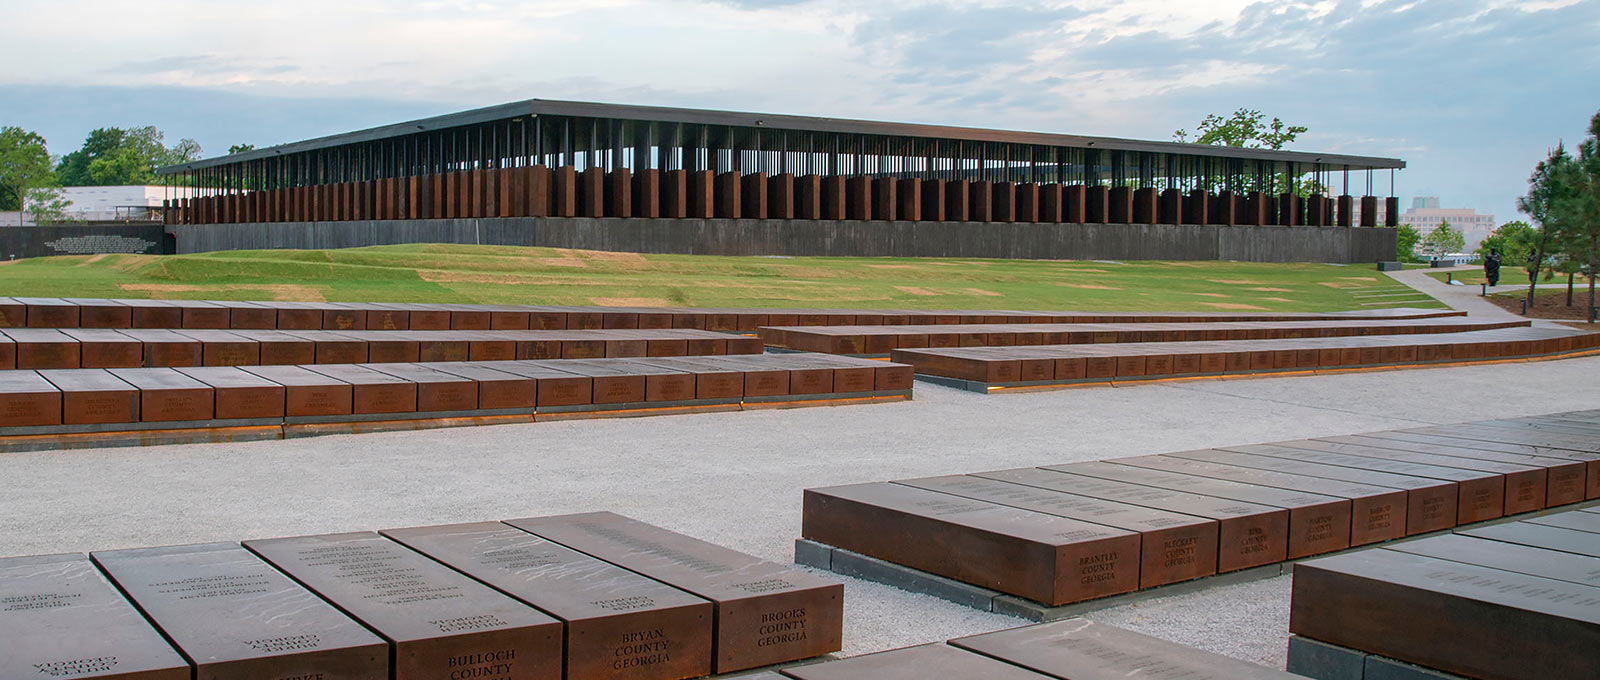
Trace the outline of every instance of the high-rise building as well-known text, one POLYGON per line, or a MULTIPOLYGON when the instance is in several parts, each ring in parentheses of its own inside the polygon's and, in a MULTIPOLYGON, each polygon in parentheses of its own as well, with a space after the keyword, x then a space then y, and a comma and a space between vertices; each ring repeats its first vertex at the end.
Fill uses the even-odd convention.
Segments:
MULTIPOLYGON (((1400 224, 1408 225, 1424 236, 1444 222, 1448 222, 1450 226, 1463 234, 1465 244, 1464 252, 1472 252, 1498 225, 1493 214, 1478 214, 1475 209, 1440 208, 1440 199, 1435 196, 1421 196, 1413 198, 1410 208, 1406 209, 1398 218, 1400 224)), ((1377 224, 1384 224, 1386 216, 1383 204, 1378 205, 1377 224)), ((1355 206, 1356 220, 1360 221, 1359 206, 1355 206)))

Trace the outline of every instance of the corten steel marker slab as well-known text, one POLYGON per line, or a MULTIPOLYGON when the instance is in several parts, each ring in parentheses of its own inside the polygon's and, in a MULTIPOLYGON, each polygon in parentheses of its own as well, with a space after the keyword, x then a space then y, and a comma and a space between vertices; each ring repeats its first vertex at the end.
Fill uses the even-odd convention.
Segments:
POLYGON ((37 328, 6 329, 5 333, 15 344, 15 368, 23 369, 80 368, 80 341, 57 330, 37 328))
MULTIPOLYGON (((110 299, 82 298, 65 298, 65 301, 79 306, 77 327, 91 329, 103 329, 130 328, 132 324, 132 309, 119 301, 110 299)), ((65 326, 55 326, 60 329, 65 326)))
POLYGON ((1139 587, 1143 589, 1209 575, 1216 573, 1218 522, 1197 517, 966 475, 898 480, 896 483, 981 501, 1137 532, 1141 538, 1139 587))
POLYGON ((479 408, 478 385, 475 381, 450 373, 434 370, 423 365, 404 363, 360 364, 363 367, 416 383, 416 410, 422 412, 475 410, 479 408))
POLYGON ((765 355, 751 356, 700 357, 692 359, 695 363, 711 367, 725 367, 743 371, 743 388, 744 396, 749 397, 781 396, 790 394, 790 375, 788 371, 764 361, 765 355))
POLYGON ((140 422, 140 395, 138 389, 103 369, 59 369, 39 371, 40 375, 53 384, 61 391, 62 425, 140 422))
POLYGON ((131 308, 132 328, 157 329, 173 329, 182 327, 182 309, 171 301, 134 299, 119 299, 118 301, 131 308))
POLYGON ((336 364, 306 366, 308 370, 348 383, 353 386, 353 413, 360 414, 411 413, 417 410, 417 383, 385 373, 355 365, 336 364))
POLYGON ((241 371, 261 377, 284 386, 284 416, 291 417, 345 415, 353 413, 353 386, 346 382, 296 366, 261 366, 257 367, 239 367, 241 371))
POLYGON ((1086 462, 1048 467, 1044 469, 1156 487, 1281 508, 1289 511, 1287 558, 1291 559, 1343 549, 1350 546, 1351 502, 1347 499, 1287 490, 1105 462, 1086 462))
MULTIPOLYGON (((537 367, 589 378, 592 382, 592 404, 637 403, 645 401, 646 380, 645 376, 600 364, 570 360, 542 360, 524 362, 537 367)), ((541 398, 541 405, 546 405, 541 398)))
POLYGON ((702 400, 717 399, 737 399, 744 396, 744 373, 725 366, 719 367, 689 358, 652 358, 638 360, 644 364, 689 373, 694 382, 693 398, 702 400))
POLYGON ((1328 452, 1381 460, 1412 463, 1501 475, 1505 486, 1502 510, 1505 515, 1516 514, 1543 509, 1548 479, 1547 471, 1541 468, 1456 457, 1416 453, 1394 449, 1316 440, 1299 440, 1274 443, 1290 448, 1328 452))
POLYGON ((713 601, 714 607, 713 672, 722 673, 822 655, 841 649, 843 584, 790 567, 773 563, 611 513, 603 512, 507 521, 511 525, 713 601))
POLYGON ((492 368, 483 363, 465 362, 415 364, 421 367, 471 380, 476 383, 479 409, 531 409, 536 405, 537 383, 535 379, 510 373, 492 368))
POLYGON ((1401 490, 1306 476, 1212 463, 1164 455, 1115 459, 1108 462, 1167 471, 1347 499, 1351 501, 1351 546, 1359 546, 1406 536, 1407 492, 1401 490))
POLYGON ((177 333, 199 342, 201 346, 201 366, 225 366, 256 365, 260 364, 260 343, 242 335, 223 330, 207 329, 184 329, 177 333))
POLYGON ((16 343, 7 336, 0 332, 0 370, 8 370, 16 368, 15 363, 16 343))
POLYGON ((1503 475, 1473 471, 1460 468, 1435 466, 1292 447, 1279 444, 1218 447, 1222 450, 1367 470, 1457 483, 1456 524, 1466 524, 1503 517, 1505 479, 1503 475))
POLYGON ((172 369, 209 386, 214 390, 215 419, 282 418, 285 413, 285 387, 281 384, 234 367, 215 366, 211 367, 188 367, 172 369))
POLYGON ((135 328, 118 332, 143 343, 143 367, 161 367, 194 366, 202 365, 203 351, 202 343, 172 330, 162 329, 139 329, 135 328))
POLYGON ((308 340, 314 343, 317 364, 347 364, 366 363, 369 358, 366 344, 349 335, 333 331, 311 330, 286 331, 287 334, 301 339, 308 340))
POLYGON ((1054 677, 1072 680, 1125 680, 1129 678, 1188 680, 1297 680, 1299 676, 1081 618, 1061 621, 1022 627, 950 640, 950 645, 1054 677))
POLYGON ((926 680, 936 678, 971 680, 1045 680, 1049 677, 995 659, 938 643, 872 653, 835 661, 785 668, 782 672, 785 676, 799 680, 926 680))
POLYGON ((1531 518, 1524 521, 1528 523, 1558 527, 1600 534, 1600 516, 1593 513, 1566 512, 1531 518))
POLYGON ((11 297, 0 297, 0 328, 26 327, 26 305, 11 297))
POLYGON ((804 490, 802 537, 1054 606, 1137 590, 1139 586, 1140 536, 1136 532, 896 484, 872 483, 804 490))
POLYGON ((570 406, 592 404, 593 381, 590 377, 544 367, 529 361, 501 361, 497 362, 473 362, 478 365, 535 381, 536 407, 570 406))
POLYGON ((1475 528, 1458 530, 1459 534, 1509 543, 1531 546, 1600 558, 1600 538, 1591 532, 1555 526, 1525 522, 1516 522, 1475 528))
POLYGON ((59 425, 62 421, 62 394, 53 384, 33 371, 9 370, 0 372, 0 426, 10 427, 59 425))
POLYGON ((0 677, 11 679, 34 678, 96 678, 104 680, 190 680, 191 667, 100 573, 84 554, 62 554, 0 559, 0 677))
POLYGON ((79 342, 80 368, 105 368, 138 367, 143 365, 143 343, 116 330, 96 328, 92 329, 63 329, 59 331, 79 342))
POLYGON ((1281 458, 1221 450, 1203 450, 1171 453, 1162 455, 1258 470, 1273 471, 1307 477, 1357 483, 1362 485, 1398 489, 1406 493, 1405 535, 1413 535, 1446 529, 1456 525, 1458 485, 1454 482, 1281 458))
POLYGON ((229 313, 229 329, 275 329, 277 325, 277 310, 268 303, 261 303, 246 301, 210 301, 216 305, 227 308, 229 313))
POLYGON ((1288 543, 1288 511, 1280 508, 1146 486, 1035 468, 1015 469, 972 473, 980 477, 1175 512, 1219 521, 1218 572, 1226 572, 1284 561, 1288 543))
POLYGON ((106 369, 112 374, 139 390, 141 420, 145 422, 168 421, 190 421, 209 420, 214 417, 215 391, 211 386, 182 374, 170 368, 131 368, 127 369, 106 369))
POLYGON ((249 339, 258 345, 259 365, 306 365, 316 363, 315 342, 288 333, 272 330, 241 330, 229 331, 233 334, 249 339))
POLYGON ((1482 461, 1513 464, 1547 470, 1546 506, 1556 506, 1579 502, 1586 498, 1590 463, 1600 470, 1600 454, 1594 454, 1593 460, 1588 462, 1578 460, 1464 448, 1454 444, 1450 440, 1418 441, 1404 441, 1359 435, 1355 436, 1321 438, 1322 441, 1357 444, 1482 461))
POLYGON ((607 360, 604 365, 646 376, 645 402, 688 401, 696 398, 696 382, 695 375, 689 372, 644 362, 625 359, 607 360))
POLYGON ((1600 598, 1592 587, 1382 549, 1376 549, 1300 563, 1296 566, 1291 601, 1290 632, 1310 638, 1470 677, 1533 680, 1600 677, 1600 656, 1590 652, 1600 648, 1600 598))
POLYGON ((219 543, 90 553, 92 558, 195 666, 195 680, 280 680, 286 678, 318 678, 325 680, 386 680, 389 676, 388 646, 379 638, 239 545, 219 543))
POLYGON ((1413 541, 1398 542, 1384 547, 1385 549, 1575 583, 1600 587, 1600 561, 1587 556, 1536 547, 1513 544, 1459 534, 1447 534, 1413 541))
POLYGON ((569 680, 681 680, 711 673, 712 603, 583 553, 498 522, 475 523, 385 530, 381 533, 565 622, 565 677, 569 680))
POLYGON ((374 532, 353 533, 245 541, 244 546, 391 643, 392 680, 431 680, 439 678, 476 678, 500 680, 562 680, 562 627, 558 621, 374 532))
POLYGON ((1468 423, 1447 428, 1441 427, 1420 428, 1400 431, 1409 433, 1430 434, 1463 439, 1536 445, 1584 451, 1593 451, 1597 448, 1593 438, 1560 434, 1533 430, 1518 430, 1506 428, 1478 426, 1468 423))
POLYGON ((25 305, 27 309, 27 326, 35 328, 70 328, 79 326, 79 308, 77 304, 58 298, 18 297, 16 301, 25 305))

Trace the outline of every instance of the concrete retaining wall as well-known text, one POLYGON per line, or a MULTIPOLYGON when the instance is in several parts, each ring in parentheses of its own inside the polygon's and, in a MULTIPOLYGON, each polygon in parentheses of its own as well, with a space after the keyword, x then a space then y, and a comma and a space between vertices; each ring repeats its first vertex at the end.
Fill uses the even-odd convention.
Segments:
POLYGON ((0 258, 9 259, 65 255, 88 255, 110 253, 162 254, 171 252, 172 247, 167 238, 166 227, 160 224, 77 225, 0 227, 0 258))
POLYGON ((1036 259, 1233 260, 1267 262, 1319 262, 1364 263, 1395 258, 1393 229, 1322 227, 1000 223, 706 219, 590 218, 488 218, 462 219, 179 225, 166 228, 176 236, 178 253, 247 249, 321 249, 424 242, 555 247, 626 252, 683 254, 1036 259))

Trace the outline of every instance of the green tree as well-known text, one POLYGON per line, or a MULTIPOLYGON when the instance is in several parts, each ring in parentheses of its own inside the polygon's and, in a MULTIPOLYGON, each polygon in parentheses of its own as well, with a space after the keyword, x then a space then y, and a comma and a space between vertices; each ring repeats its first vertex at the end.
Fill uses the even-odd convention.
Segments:
MULTIPOLYGON (((1289 125, 1275 116, 1269 123, 1262 112, 1242 107, 1227 118, 1214 114, 1207 115, 1196 128, 1198 136, 1192 143, 1225 146, 1237 148, 1252 148, 1280 150, 1297 138, 1299 134, 1308 131, 1308 127, 1289 125)), ((1174 132, 1174 140, 1181 142, 1189 142, 1187 130, 1180 129, 1174 132)))
POLYGON ((1563 225, 1563 232, 1560 240, 1562 254, 1573 262, 1572 271, 1582 270, 1589 275, 1588 321, 1596 321, 1596 285, 1594 276, 1600 255, 1600 112, 1590 120, 1589 135, 1578 145, 1575 160, 1556 169, 1557 186, 1564 190, 1558 192, 1555 211, 1563 225))
POLYGON ((67 211, 72 202, 66 199, 61 189, 53 187, 31 189, 27 195, 26 208, 26 213, 33 221, 35 225, 44 225, 61 224, 73 222, 67 211))
POLYGON ((246 143, 231 145, 228 150, 228 155, 233 155, 250 151, 255 150, 255 145, 246 143))
POLYGON ((1397 259, 1402 262, 1415 262, 1420 260, 1416 254, 1416 248, 1421 236, 1414 228, 1407 224, 1402 223, 1396 229, 1397 259))
POLYGON ((1476 251, 1481 256, 1487 256, 1491 249, 1498 249, 1505 264, 1521 267, 1526 263, 1530 245, 1536 237, 1536 230, 1524 221, 1511 221, 1501 225, 1484 238, 1476 251))
POLYGON ((101 128, 90 132, 81 148, 63 156, 56 169, 56 179, 62 186, 83 186, 147 184, 153 182, 155 168, 198 159, 202 151, 200 145, 192 139, 184 139, 169 148, 164 145, 164 134, 152 125, 133 129, 101 128))
POLYGON ((1464 234, 1450 226, 1447 220, 1442 220, 1438 226, 1422 238, 1423 251, 1436 257, 1451 253, 1459 252, 1465 248, 1464 234))
POLYGON ((51 184, 54 179, 51 172, 51 161, 45 139, 36 133, 12 126, 0 127, 0 210, 20 210, 29 190, 51 184))
POLYGON ((1529 276, 1529 286, 1526 298, 1527 307, 1532 307, 1538 277, 1561 242, 1567 210, 1563 206, 1571 189, 1562 180, 1568 176, 1567 168, 1575 162, 1563 147, 1559 145, 1545 160, 1539 162, 1530 178, 1528 193, 1517 200, 1518 210, 1526 214, 1537 227, 1536 236, 1530 241, 1525 267, 1529 276))

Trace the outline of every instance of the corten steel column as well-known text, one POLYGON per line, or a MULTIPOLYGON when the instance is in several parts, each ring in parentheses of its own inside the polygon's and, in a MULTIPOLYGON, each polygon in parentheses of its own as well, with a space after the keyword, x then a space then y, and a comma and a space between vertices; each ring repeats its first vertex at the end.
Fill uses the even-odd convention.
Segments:
POLYGON ((1208 223, 1209 211, 1209 201, 1210 197, 1205 189, 1196 189, 1191 191, 1187 199, 1187 218, 1185 223, 1204 226, 1208 223))
POLYGON ((1336 200, 1332 197, 1323 197, 1325 205, 1324 218, 1323 226, 1333 226, 1336 222, 1337 217, 1336 206, 1336 200))
POLYGON ((580 216, 594 218, 603 217, 605 213, 605 171, 598 166, 586 168, 580 176, 578 194, 580 216))
POLYGON ((521 167, 498 168, 499 177, 497 183, 500 189, 498 203, 500 217, 518 217, 525 216, 526 210, 526 175, 521 167))
POLYGON ((1378 210, 1377 203, 1377 197, 1373 196, 1363 196, 1361 199, 1361 215, 1360 226, 1367 227, 1376 227, 1376 223, 1378 210))
POLYGON ((1337 225, 1343 227, 1349 227, 1353 226, 1353 217, 1352 213, 1353 197, 1347 194, 1344 194, 1337 197, 1336 212, 1337 210, 1337 225))
POLYGON ((766 219, 768 215, 767 176, 762 172, 755 172, 742 176, 741 181, 743 194, 740 213, 742 217, 752 219, 766 219))
POLYGON ((992 183, 991 197, 992 195, 990 220, 997 222, 1016 222, 1016 206, 1015 183, 1002 181, 992 183))
POLYGON ((632 201, 633 207, 632 215, 636 217, 649 218, 657 218, 661 216, 660 201, 661 171, 654 169, 641 169, 635 175, 633 181, 632 201))
POLYGON ((1182 210, 1183 204, 1181 190, 1174 188, 1169 188, 1160 192, 1158 200, 1157 221, 1162 224, 1178 224, 1182 222, 1182 210))
POLYGON ((669 218, 684 218, 688 216, 688 193, 687 172, 680 169, 665 171, 661 187, 661 216, 669 218))
POLYGON ((439 217, 444 218, 454 218, 459 217, 461 198, 461 180, 457 173, 445 173, 440 176, 442 187, 443 201, 439 217))
POLYGON ((549 168, 543 165, 533 165, 522 168, 521 172, 524 176, 524 214, 528 216, 542 217, 551 215, 551 201, 553 193, 553 178, 549 168))
POLYGON ((1055 183, 1038 184, 1039 213, 1038 220, 1045 223, 1058 223, 1063 222, 1062 185, 1055 183))
POLYGON ((853 220, 872 220, 872 203, 871 180, 867 177, 850 177, 845 180, 846 212, 846 218, 853 220))
POLYGON ((606 174, 607 183, 604 214, 608 217, 628 218, 633 216, 633 193, 632 189, 633 181, 630 170, 623 167, 619 167, 606 174))
POLYGON ((418 219, 419 195, 419 187, 423 178, 415 176, 401 178, 402 183, 400 188, 401 196, 399 216, 402 219, 418 219))
POLYGON ((1326 202, 1321 195, 1314 194, 1306 199, 1307 207, 1306 224, 1310 226, 1326 226, 1324 222, 1325 218, 1326 202))
POLYGON ((898 180, 896 187, 897 211, 897 219, 911 221, 922 221, 922 190, 923 180, 916 178, 905 178, 898 180))
POLYGON ((686 174, 688 188, 686 205, 688 217, 697 218, 711 218, 715 216, 715 180, 714 173, 708 169, 703 171, 691 171, 686 174))
POLYGON ((1087 222, 1087 187, 1077 184, 1064 186, 1062 190, 1062 204, 1063 212, 1061 221, 1065 223, 1080 224, 1087 222))
POLYGON ((742 217, 742 177, 739 173, 730 171, 722 173, 716 176, 716 188, 715 192, 716 218, 736 219, 742 217))
POLYGON ((945 220, 959 222, 971 221, 970 204, 970 198, 971 192, 968 181, 959 179, 946 182, 944 187, 945 199, 945 220))
POLYGON ((986 180, 974 180, 969 183, 969 194, 971 198, 968 209, 969 220, 977 222, 989 222, 993 220, 993 201, 994 193, 993 182, 986 180))
POLYGON ((1215 203, 1216 218, 1213 223, 1225 225, 1238 225, 1238 208, 1239 202, 1235 192, 1228 190, 1223 190, 1216 196, 1215 203))
POLYGON ((848 217, 848 192, 846 186, 845 178, 840 176, 827 176, 822 178, 821 185, 821 209, 822 219, 833 220, 842 220, 848 217))
POLYGON ((1015 206, 1014 213, 1015 221, 1031 223, 1039 222, 1040 203, 1039 198, 1039 185, 1031 182, 1026 182, 1015 185, 1015 206))
POLYGON ((578 181, 575 166, 565 165, 552 169, 552 191, 550 204, 551 216, 560 217, 575 217, 578 213, 578 181))
POLYGON ((897 202, 896 179, 891 177, 872 178, 871 186, 872 190, 872 219, 892 221, 897 220, 897 202))
POLYGON ((1266 225, 1283 226, 1281 218, 1285 216, 1281 209, 1280 200, 1277 195, 1267 195, 1265 199, 1266 225))
POLYGON ((919 218, 924 221, 933 221, 937 222, 946 220, 946 181, 939 179, 928 179, 920 181, 918 191, 921 205, 918 214, 919 218))
POLYGON ((1124 185, 1110 187, 1108 194, 1109 207, 1108 214, 1108 222, 1118 224, 1130 224, 1134 222, 1134 210, 1133 191, 1131 187, 1124 185))
POLYGON ((1133 203, 1132 212, 1132 222, 1139 224, 1156 224, 1158 220, 1158 195, 1156 189, 1149 187, 1134 190, 1132 198, 1133 203))
POLYGON ((794 190, 796 216, 800 219, 814 220, 823 219, 822 196, 822 179, 819 175, 809 174, 796 178, 794 190))
POLYGON ((1103 185, 1086 186, 1085 197, 1085 222, 1100 224, 1109 222, 1110 214, 1110 195, 1109 188, 1103 185))
POLYGON ((1298 226, 1302 225, 1301 209, 1301 202, 1298 196, 1288 193, 1279 194, 1278 206, 1280 213, 1280 223, 1286 226, 1298 226))
POLYGON ((767 179, 767 212, 765 216, 770 219, 794 219, 796 215, 795 198, 795 177, 790 173, 779 173, 767 179))
POLYGON ((1396 197, 1387 197, 1385 200, 1386 211, 1385 222, 1385 226, 1390 227, 1395 227, 1399 226, 1399 199, 1396 197))

